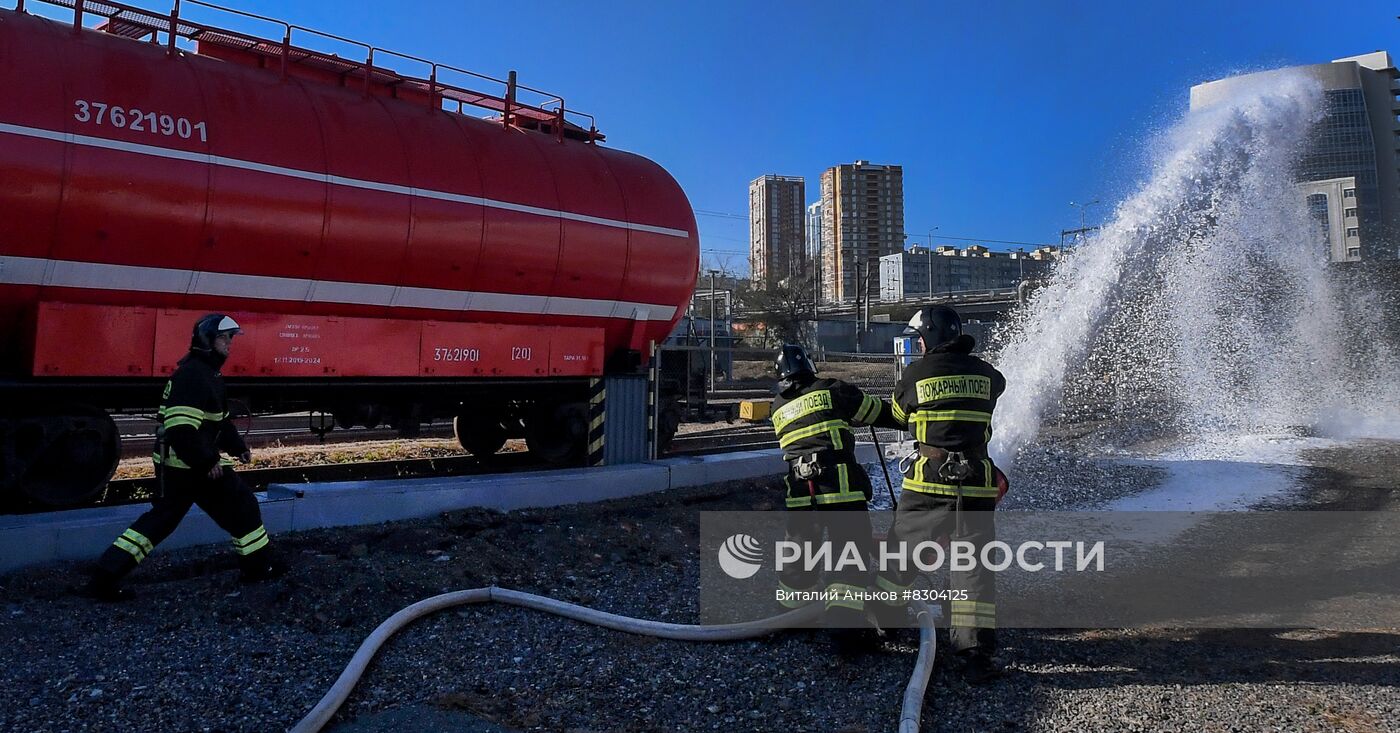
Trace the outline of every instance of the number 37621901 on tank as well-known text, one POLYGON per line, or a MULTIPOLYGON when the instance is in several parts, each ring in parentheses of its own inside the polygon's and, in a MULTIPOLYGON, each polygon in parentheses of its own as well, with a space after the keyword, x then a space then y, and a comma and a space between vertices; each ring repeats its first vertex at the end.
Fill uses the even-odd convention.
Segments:
POLYGON ((191 122, 187 117, 175 117, 169 114, 143 110, 138 107, 123 107, 102 102, 91 102, 80 99, 75 101, 73 117, 78 123, 90 123, 96 126, 105 125, 134 132, 147 132, 154 136, 177 137, 181 139, 197 139, 200 143, 208 140, 206 123, 202 121, 191 122))

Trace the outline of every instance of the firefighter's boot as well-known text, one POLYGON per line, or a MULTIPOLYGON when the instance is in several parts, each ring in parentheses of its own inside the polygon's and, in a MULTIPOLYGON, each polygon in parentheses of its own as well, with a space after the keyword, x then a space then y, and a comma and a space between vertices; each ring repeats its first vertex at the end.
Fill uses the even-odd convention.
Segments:
POLYGON ((99 569, 93 572, 80 591, 82 595, 94 601, 106 603, 120 602, 129 600, 134 596, 130 590, 121 586, 121 578, 99 569))
POLYGON ((287 564, 274 548, 269 546, 251 554, 239 557, 240 575, 240 582, 250 584, 274 580, 284 575, 289 569, 287 564))

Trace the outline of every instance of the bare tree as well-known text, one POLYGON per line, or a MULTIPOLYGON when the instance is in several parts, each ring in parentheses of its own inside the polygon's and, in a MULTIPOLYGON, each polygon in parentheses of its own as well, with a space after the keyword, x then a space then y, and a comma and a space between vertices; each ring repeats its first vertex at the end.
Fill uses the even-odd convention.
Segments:
POLYGON ((742 277, 743 267, 747 265, 747 257, 736 253, 732 253, 715 251, 706 253, 702 259, 699 277, 701 281, 706 280, 707 274, 711 269, 717 271, 717 278, 728 280, 734 280, 742 277))
POLYGON ((737 292, 738 301, 748 319, 757 325, 761 323, 762 346, 766 348, 771 340, 775 345, 785 343, 806 343, 809 339, 807 324, 813 310, 813 270, 809 267, 800 274, 768 283, 753 283, 737 292))

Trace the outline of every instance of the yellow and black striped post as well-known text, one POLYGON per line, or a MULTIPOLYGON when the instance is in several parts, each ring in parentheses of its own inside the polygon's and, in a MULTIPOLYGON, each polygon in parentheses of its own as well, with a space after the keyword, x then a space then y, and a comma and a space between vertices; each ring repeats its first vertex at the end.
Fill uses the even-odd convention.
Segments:
POLYGON ((605 457, 606 385, 606 379, 600 378, 590 379, 589 387, 590 391, 589 397, 588 466, 600 466, 604 464, 605 457))
POLYGON ((657 405, 657 391, 659 383, 659 366, 660 352, 655 341, 650 341, 649 346, 650 357, 647 374, 647 455, 649 460, 657 460, 659 453, 659 447, 657 405))

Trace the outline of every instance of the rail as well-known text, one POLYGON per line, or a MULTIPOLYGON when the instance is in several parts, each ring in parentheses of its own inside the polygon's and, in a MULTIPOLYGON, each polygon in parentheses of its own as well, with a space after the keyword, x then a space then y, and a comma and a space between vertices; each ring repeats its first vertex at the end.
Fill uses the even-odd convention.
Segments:
POLYGON ((424 97, 428 107, 466 115, 467 106, 495 112, 503 126, 537 130, 553 134, 560 143, 566 138, 582 140, 592 144, 605 140, 592 115, 567 109, 563 97, 518 83, 515 70, 502 79, 387 49, 285 21, 200 0, 176 0, 168 14, 109 0, 14 0, 15 11, 26 14, 26 3, 39 3, 73 10, 73 31, 83 30, 88 15, 105 19, 95 30, 127 38, 163 43, 171 56, 178 52, 178 39, 231 49, 277 61, 284 80, 294 65, 338 75, 346 86, 358 81, 367 96, 377 86, 424 97), (191 20, 181 15, 182 3, 278 26, 281 36, 280 41, 191 20), (353 46, 363 51, 364 61, 344 58, 337 54, 294 44, 297 33, 353 46), (428 72, 427 77, 415 77, 376 65, 376 56, 387 56, 423 65, 428 72), (499 93, 481 91, 442 80, 444 73, 504 87, 499 93), (533 96, 534 102, 521 101, 522 92, 533 96))

